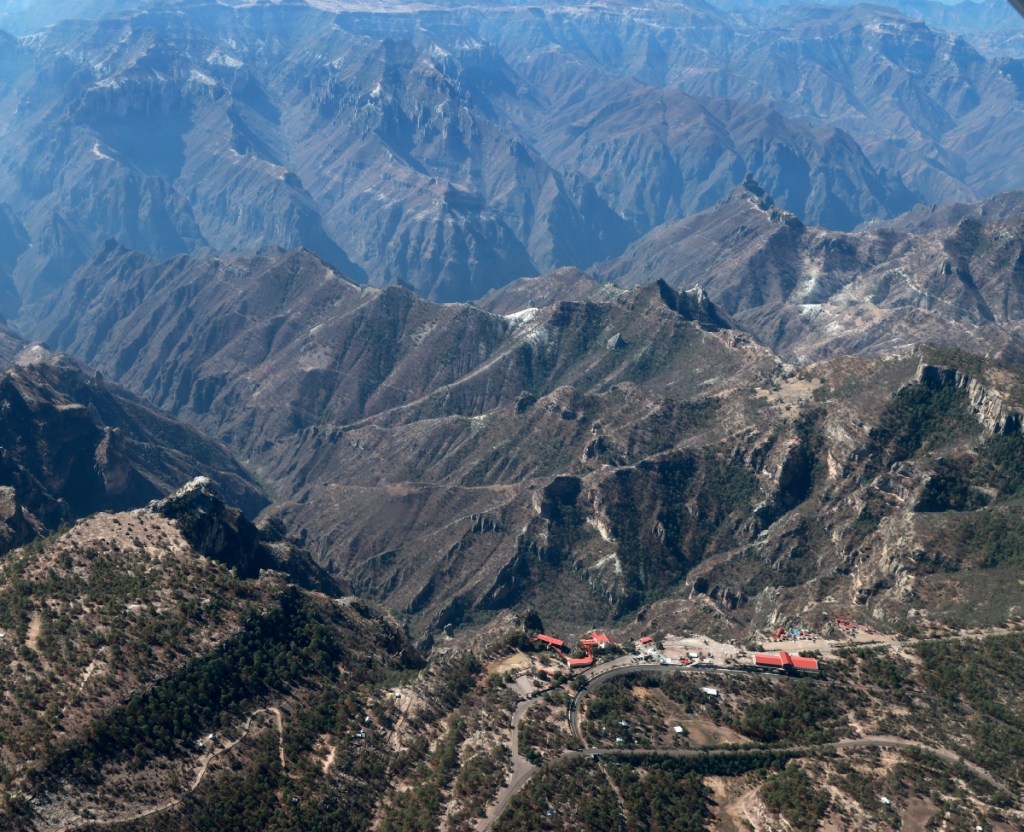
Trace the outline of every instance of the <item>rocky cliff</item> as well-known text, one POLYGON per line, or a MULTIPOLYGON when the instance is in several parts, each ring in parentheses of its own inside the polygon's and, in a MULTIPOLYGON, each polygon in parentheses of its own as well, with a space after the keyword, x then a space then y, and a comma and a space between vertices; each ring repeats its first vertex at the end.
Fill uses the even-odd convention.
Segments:
POLYGON ((49 354, 38 348, 30 348, 0 378, 0 407, 4 414, 0 444, 0 480, 4 497, 2 544, 5 549, 99 510, 121 510, 145 505, 149 500, 164 496, 200 473, 209 476, 229 495, 254 513, 267 503, 259 488, 223 446, 150 407, 92 371, 87 375, 78 364, 49 354))

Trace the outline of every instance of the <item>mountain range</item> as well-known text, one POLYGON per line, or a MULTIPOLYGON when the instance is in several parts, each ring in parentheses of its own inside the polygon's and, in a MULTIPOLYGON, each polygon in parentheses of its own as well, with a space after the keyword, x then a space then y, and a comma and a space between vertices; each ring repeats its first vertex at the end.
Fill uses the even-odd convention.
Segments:
MULTIPOLYGON (((443 536, 470 534, 484 512, 512 501, 531 514, 533 497, 521 490, 538 477, 558 477, 577 453, 576 442, 604 444, 572 403, 583 393, 603 392, 592 407, 612 407, 623 419, 644 421, 647 406, 613 387, 671 389, 679 400, 722 390, 741 372, 746 379, 774 372, 777 360, 743 334, 730 329, 703 295, 678 293, 662 283, 581 303, 566 302, 503 317, 466 305, 435 305, 402 288, 372 289, 349 283, 311 253, 300 251, 256 259, 146 261, 113 245, 68 286, 67 307, 40 307, 47 314, 32 330, 53 347, 76 354, 166 409, 228 442, 272 489, 290 523, 307 530, 309 548, 355 579, 357 562, 372 571, 389 538, 413 547, 433 546, 415 519, 427 510, 443 536), (550 450, 554 425, 568 444, 553 456, 536 455, 530 448, 542 440, 550 450), (458 515, 443 523, 431 504, 437 499, 458 515), (376 530, 362 529, 348 518, 360 517, 376 530), (403 516, 414 522, 405 529, 394 525, 403 516), (317 503, 332 500, 330 512, 317 503)), ((408 605, 433 582, 434 560, 414 558, 424 569, 374 593, 402 592, 408 605)), ((477 563, 457 580, 471 580, 477 599, 490 589, 477 563)), ((500 551, 516 545, 511 537, 495 536, 500 551)), ((692 418, 686 407, 670 420, 692 418)))
POLYGON ((1 9, 0 80, 0 789, 0 828, 28 832, 228 832, 600 829, 1017 829, 1024 823, 1024 669, 1024 175, 1013 163, 1024 119, 1020 24, 1003 5, 894 0, 891 8, 847 2, 453 2, 368 4, 359 0, 87 0, 69 11, 51 0, 10 0, 1 9), (784 666, 792 649, 817 676, 756 670, 784 666))
POLYGON ((721 626, 744 627, 771 621, 777 608, 841 598, 890 618, 905 616, 926 584, 937 608, 965 581, 983 584, 996 574, 965 561, 932 533, 942 519, 953 547, 966 509, 1001 523, 1014 494, 1020 423, 1016 369, 952 350, 892 345, 898 332, 945 334, 954 342, 987 324, 1013 345, 1014 302, 998 307, 1003 322, 975 323, 964 295, 1010 297, 1017 278, 999 246, 1019 246, 1017 197, 909 216, 892 226, 844 234, 808 228, 749 181, 713 210, 683 222, 673 262, 694 264, 709 280, 683 292, 660 280, 626 289, 571 272, 514 282, 474 305, 435 304, 399 287, 379 289, 352 284, 310 252, 155 261, 111 244, 68 284, 65 304, 27 307, 32 336, 79 357, 136 393, 225 442, 260 478, 275 503, 270 511, 317 560, 359 590, 404 612, 421 637, 528 603, 552 621, 642 614, 651 605, 672 620, 709 616, 721 626), (875 315, 876 330, 806 325, 786 344, 835 357, 794 368, 738 328, 799 313, 813 299, 827 315, 875 315), (956 265, 945 290, 961 314, 889 275, 891 304, 876 296, 881 276, 938 253, 956 265), (877 260, 866 297, 854 298, 860 256, 877 260), (806 298, 807 268, 820 277, 822 298, 806 298), (686 249, 704 228, 723 244, 686 249), (827 540, 809 525, 810 516, 829 516, 827 540), (935 560, 951 565, 952 577, 932 578, 935 560), (1010 267, 982 274, 978 265, 997 261, 1010 267))
POLYGON ((1023 184, 1005 160, 1024 124, 1016 59, 984 56, 965 41, 880 7, 778 9, 770 27, 758 18, 694 3, 648 5, 642 14, 624 4, 533 9, 516 5, 375 11, 277 4, 157 4, 92 20, 60 22, 20 39, 6 34, 0 68, 0 193, 0 285, 9 316, 58 287, 108 239, 158 258, 211 248, 224 253, 270 245, 309 248, 354 280, 380 285, 403 281, 434 300, 468 300, 521 276, 612 258, 652 228, 711 207, 749 174, 806 223, 847 230, 868 219, 893 217, 916 203, 974 199, 1023 184), (817 47, 793 51, 796 35, 817 47))

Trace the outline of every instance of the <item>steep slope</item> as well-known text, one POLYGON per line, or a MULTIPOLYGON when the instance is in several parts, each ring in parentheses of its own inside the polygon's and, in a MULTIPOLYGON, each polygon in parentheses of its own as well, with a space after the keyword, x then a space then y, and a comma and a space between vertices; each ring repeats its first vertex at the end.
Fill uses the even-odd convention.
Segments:
POLYGON ((210 476, 227 495, 253 513, 267 504, 258 486, 221 445, 147 406, 118 386, 106 383, 98 374, 86 375, 79 365, 33 347, 0 376, 0 406, 3 410, 0 469, 3 499, 3 524, 0 528, 0 546, 5 549, 99 510, 120 510, 141 506, 200 474, 210 476))
POLYGON ((849 358, 815 364, 807 374, 785 373, 744 383, 742 371, 731 377, 735 387, 704 397, 621 384, 601 394, 563 388, 473 417, 418 419, 403 426, 381 416, 347 428, 313 429, 282 444, 291 458, 311 460, 291 475, 299 497, 274 510, 307 533, 307 543, 367 591, 408 612, 417 628, 477 623, 502 607, 530 604, 559 627, 640 616, 646 627, 709 627, 739 634, 798 616, 869 614, 893 627, 906 628, 915 615, 948 623, 1003 622, 1023 598, 1014 589, 994 593, 1017 563, 1019 468, 1024 446, 1020 430, 1019 372, 961 355, 931 352, 882 360, 849 358), (988 598, 984 607, 962 610, 957 598, 988 598))
POLYGON ((750 180, 712 210, 651 232, 619 258, 593 268, 594 275, 628 286, 660 278, 681 289, 699 282, 724 312, 786 358, 805 362, 836 354, 877 353, 924 341, 961 347, 981 354, 1016 359, 1023 354, 1021 275, 1023 264, 1024 205, 1018 192, 975 204, 916 210, 890 224, 871 224, 854 233, 836 233, 804 225, 795 216, 778 208, 766 193, 750 180))
MULTIPOLYGON (((435 300, 466 300, 515 278, 614 256, 639 235, 657 225, 710 206, 751 170, 790 209, 815 222, 846 229, 865 219, 895 215, 916 200, 897 175, 872 165, 855 141, 840 130, 787 118, 759 102, 739 103, 654 84, 595 59, 597 34, 587 30, 576 50, 564 47, 560 34, 524 7, 504 6, 319 10, 303 4, 188 4, 83 21, 66 21, 12 42, 0 68, 0 111, 9 114, 0 141, 0 187, 32 245, 18 252, 12 279, 22 301, 33 302, 58 286, 108 238, 161 259, 207 247, 226 252, 272 245, 309 248, 353 279, 383 285, 403 280, 435 300)), ((593 30, 611 13, 620 27, 651 25, 628 8, 582 7, 581 16, 593 30)), ((551 10, 552 21, 577 12, 551 10)), ((740 23, 718 15, 718 26, 740 23)))
MULTIPOLYGON (((542 623, 535 613, 502 616, 460 643, 443 636, 425 666, 388 613, 355 597, 335 598, 286 584, 279 573, 248 580, 196 550, 195 523, 234 528, 233 512, 209 508, 211 495, 195 485, 152 509, 93 516, 54 538, 13 553, 0 564, 0 687, 4 695, 2 764, 8 781, 0 798, 0 822, 10 830, 130 829, 157 832, 317 829, 416 829, 475 826, 497 802, 507 778, 526 785, 498 821, 502 829, 572 828, 549 807, 553 803, 605 828, 607 816, 644 825, 656 798, 663 816, 696 818, 715 824, 752 799, 751 782, 768 809, 754 803, 759 818, 801 819, 777 794, 798 793, 815 801, 811 816, 861 820, 867 827, 927 816, 1001 829, 1019 823, 1021 782, 1020 633, 977 632, 961 640, 904 641, 891 649, 849 650, 823 657, 821 678, 809 680, 731 673, 714 677, 720 695, 709 701, 706 672, 622 667, 576 699, 587 741, 610 752, 559 759, 573 741, 565 727, 565 692, 558 688, 524 699, 498 674, 513 667, 522 682, 551 683, 553 664, 529 644, 542 623), (616 756, 612 734, 622 726, 633 750, 650 745, 643 758, 616 756), (667 718, 686 720, 693 735, 660 742, 667 718), (708 756, 697 728, 728 737, 729 743, 708 756), (538 763, 539 770, 512 768, 510 748, 538 763), (999 714, 1000 740, 992 740, 993 711, 999 714)), ((664 625, 657 602, 630 631, 664 625)), ((943 375, 924 370, 920 382, 941 390, 943 375)), ((953 563, 943 563, 937 576, 948 581, 953 563)))
MULTIPOLYGON (((1019 59, 985 58, 964 37, 964 29, 956 27, 947 32, 882 5, 793 3, 750 3, 741 14, 731 14, 704 3, 646 4, 644 13, 614 4, 584 11, 554 7, 537 16, 522 15, 482 25, 482 36, 504 45, 553 43, 578 61, 664 89, 679 89, 689 94, 770 106, 779 114, 803 123, 843 129, 858 142, 874 165, 900 173, 912 191, 935 203, 988 196, 1023 185, 1019 172, 1003 163, 1023 125, 1019 59)), ((851 159, 828 186, 847 195, 852 184, 842 181, 851 159)), ((1008 33, 1024 33, 1024 22, 1010 16, 1008 33)), ((757 177, 774 194, 781 183, 757 177)), ((784 158, 783 164, 790 169, 801 165, 795 158, 784 158)), ((822 200, 828 195, 820 191, 806 198, 822 200)), ((794 210, 806 221, 809 214, 794 210)))
MULTIPOLYGON (((964 195, 979 197, 1022 186, 1019 177, 998 161, 999 148, 1008 149, 1021 120, 1020 91, 1001 60, 986 61, 956 30, 949 34, 931 29, 925 24, 879 8, 856 6, 822 14, 808 7, 792 7, 774 22, 776 37, 748 55, 748 72, 756 67, 776 84, 767 100, 796 99, 807 114, 848 130, 861 143, 874 163, 906 172, 908 184, 932 202, 949 201, 957 179, 972 190, 964 195), (797 49, 799 69, 795 74, 791 68, 794 57, 791 38, 811 45, 823 40, 823 48, 797 49), (841 85, 831 81, 840 65, 844 71, 841 85)), ((781 111, 792 116, 792 111, 779 103, 781 111)))
POLYGON ((435 305, 397 287, 382 290, 355 286, 307 250, 270 254, 261 257, 177 258, 162 264, 110 245, 71 283, 59 306, 39 305, 36 329, 48 343, 89 360, 153 402, 224 439, 248 457, 271 451, 271 444, 290 432, 326 421, 349 421, 416 399, 473 371, 505 339, 510 323, 468 307, 435 305))
MULTIPOLYGON (((702 295, 677 293, 664 283, 502 317, 468 306, 431 304, 404 290, 354 287, 307 251, 248 259, 176 259, 160 265, 113 247, 75 277, 64 307, 45 308, 37 329, 52 344, 86 358, 153 401, 224 439, 255 467, 288 507, 290 526, 306 529, 312 549, 358 583, 405 606, 431 582, 437 559, 420 557, 428 514, 391 508, 391 498, 425 500, 441 537, 463 533, 485 506, 510 503, 532 513, 533 488, 575 466, 575 443, 590 431, 597 450, 603 410, 618 431, 617 421, 645 422, 664 394, 682 402, 772 377, 778 362, 728 325, 702 295), (375 585, 371 558, 390 548, 381 540, 403 541, 402 577, 375 585), (565 434, 565 451, 552 438, 565 434)), ((500 552, 484 570, 477 561, 454 579, 452 594, 464 587, 476 604, 489 590, 485 571, 502 567, 500 552)), ((432 603, 420 602, 425 617, 440 615, 444 591, 432 603)), ((688 409, 671 419, 688 425, 688 409)), ((502 535, 498 547, 503 551, 514 541, 502 535)), ((586 466, 602 464, 598 451, 586 466)))
POLYGON ((0 368, 5 368, 14 362, 15 359, 25 346, 25 344, 20 335, 3 323, 0 323, 0 368))
POLYGON ((397 409, 423 415, 474 414, 513 400, 523 391, 545 391, 583 377, 590 384, 663 377, 668 369, 647 355, 646 313, 678 329, 665 346, 690 337, 687 320, 716 327, 725 325, 701 300, 661 287, 581 305, 555 305, 535 319, 524 316, 503 318, 466 305, 434 305, 397 286, 383 290, 354 286, 309 252, 299 251, 253 258, 179 258, 159 264, 111 245, 75 277, 59 305, 42 304, 29 310, 33 332, 55 348, 77 355, 167 410, 218 436, 261 466, 281 457, 271 445, 288 434, 322 424, 343 424, 397 409), (575 359, 590 351, 602 359, 588 367, 575 359), (605 343, 618 334, 618 349, 605 343))
MULTIPOLYGON (((79 272, 69 294, 80 316, 59 308, 39 321, 67 349, 87 351, 100 368, 207 428, 241 451, 277 497, 272 510, 313 555, 364 592, 404 612, 416 633, 429 637, 449 625, 479 625, 502 609, 532 606, 556 627, 642 616, 678 626, 711 626, 738 635, 805 608, 844 614, 861 607, 901 628, 924 607, 949 620, 957 593, 976 594, 1000 579, 1013 551, 975 557, 962 543, 979 526, 1014 526, 1022 418, 1019 371, 960 353, 902 350, 885 358, 843 357, 795 370, 728 324, 702 291, 678 292, 662 281, 628 290, 573 281, 577 298, 498 316, 475 307, 432 304, 399 287, 381 290, 349 284, 307 251, 248 258, 176 259, 160 265, 113 247, 90 268, 79 272)), ((774 207, 749 187, 726 204, 798 239, 832 239, 774 207)), ((1009 590, 986 612, 997 620, 1018 597, 1009 590)), ((942 256, 964 256, 972 237, 961 235, 942 256)), ((878 229, 854 240, 885 240, 910 233, 878 229)), ((530 302, 532 281, 511 287, 509 296, 530 302)), ((764 292, 791 291, 783 272, 764 292)), ((541 279, 538 296, 549 297, 557 281, 541 279)), ((844 248, 821 248, 842 266, 844 248)))
POLYGON ((256 579, 264 569, 282 573, 292 582, 306 589, 337 597, 345 593, 347 586, 342 580, 327 573, 314 563, 307 551, 288 542, 280 525, 271 522, 251 523, 239 509, 227 505, 205 477, 198 477, 167 497, 147 504, 146 511, 167 518, 176 524, 192 549, 198 554, 223 564, 240 579, 256 579))
MULTIPOLYGON (((679 294, 662 282, 629 291, 575 282, 580 299, 498 316, 474 308, 428 304, 399 289, 359 289, 302 252, 255 261, 177 261, 124 270, 126 284, 102 278, 94 296, 87 270, 76 281, 78 309, 110 310, 108 321, 91 312, 72 328, 59 310, 54 330, 66 348, 89 349, 94 362, 138 384, 157 377, 166 363, 159 337, 123 338, 120 329, 160 322, 172 310, 174 345, 214 344, 232 363, 207 411, 194 409, 195 391, 206 389, 211 366, 201 351, 180 352, 178 372, 192 386, 138 387, 152 395, 177 390, 181 414, 207 425, 242 449, 281 500, 273 512, 295 529, 321 562, 332 564, 358 588, 408 612, 418 630, 476 620, 508 605, 533 604, 554 622, 626 615, 659 596, 695 595, 681 608, 688 617, 712 614, 720 625, 743 627, 771 616, 762 592, 782 592, 791 606, 828 594, 846 604, 871 603, 897 619, 906 609, 905 588, 917 569, 883 580, 890 591, 859 593, 890 571, 888 525, 928 500, 929 481, 946 476, 940 462, 918 452, 932 441, 927 431, 897 455, 878 437, 908 397, 933 397, 916 355, 883 362, 854 359, 814 367, 812 376, 797 376, 728 325, 700 293, 679 294), (806 517, 815 514, 832 517, 832 538, 809 537, 806 517), (236 332, 213 298, 219 295, 248 317, 236 332), (305 360, 326 369, 297 384, 293 367, 305 360), (897 503, 879 497, 896 478, 909 496, 897 503), (806 565, 789 565, 795 544, 806 537, 806 565), (837 572, 856 549, 858 570, 837 572)), ((1014 420, 990 409, 1014 384, 1004 379, 999 393, 977 394, 987 431, 1010 431, 1014 420)), ((115 273, 135 255, 111 249, 98 274, 115 273)), ((747 190, 767 224, 787 218, 747 190)), ((985 434, 967 432, 974 456, 987 458, 985 434)), ((979 495, 991 487, 981 473, 963 480, 979 495)))
POLYGON ((0 203, 0 313, 10 314, 17 310, 19 303, 18 293, 13 281, 14 272, 19 260, 29 247, 28 233, 17 218, 10 206, 5 203, 0 203))
MULTIPOLYGON (((3 765, 9 781, 0 804, 0 820, 6 829, 33 830, 83 828, 120 822, 129 826, 154 813, 165 829, 178 812, 219 815, 244 782, 259 807, 283 784, 313 810, 326 794, 341 802, 355 827, 367 821, 389 784, 372 773, 390 764, 394 753, 374 719, 392 719, 391 707, 374 690, 391 672, 417 666, 419 659, 388 614, 355 598, 338 599, 286 583, 280 573, 246 576, 240 563, 204 555, 202 543, 213 537, 256 532, 195 483, 164 503, 127 513, 95 515, 43 543, 12 552, 0 565, 0 661, 4 664, 3 765), (327 778, 315 756, 326 740, 345 779, 327 778), (358 718, 363 741, 353 741, 341 726, 358 718), (312 756, 317 777, 303 763, 312 756)), ((307 555, 293 550, 289 563, 304 558, 314 577, 307 555)), ((322 573, 315 586, 334 586, 322 573)), ((251 804, 237 810, 240 816, 256 810, 251 804)), ((243 554, 236 545, 223 554, 243 554)))

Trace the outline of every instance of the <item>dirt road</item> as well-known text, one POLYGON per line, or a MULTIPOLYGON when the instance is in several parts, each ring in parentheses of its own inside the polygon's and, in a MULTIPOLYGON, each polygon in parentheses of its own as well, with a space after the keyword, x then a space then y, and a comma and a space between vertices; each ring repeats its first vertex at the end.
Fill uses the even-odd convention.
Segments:
POLYGON ((262 713, 272 713, 278 733, 279 752, 282 768, 286 767, 283 740, 283 719, 280 709, 275 706, 256 710, 249 715, 238 738, 227 744, 204 755, 200 767, 184 795, 166 800, 155 806, 146 809, 109 818, 79 819, 54 828, 54 832, 67 832, 87 826, 104 826, 127 823, 143 819, 169 810, 180 804, 185 797, 197 789, 207 774, 210 763, 217 757, 229 751, 246 738, 256 716, 262 713))

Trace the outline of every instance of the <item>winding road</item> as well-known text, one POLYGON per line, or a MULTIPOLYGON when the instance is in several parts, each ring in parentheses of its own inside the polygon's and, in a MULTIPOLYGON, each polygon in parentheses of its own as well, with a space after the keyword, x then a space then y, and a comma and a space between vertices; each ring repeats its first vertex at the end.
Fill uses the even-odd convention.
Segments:
POLYGON ((948 762, 961 765, 994 787, 1003 790, 1010 790, 1009 785, 949 749, 889 735, 873 735, 864 737, 840 740, 813 745, 789 746, 743 746, 736 748, 690 749, 622 749, 588 748, 562 756, 584 756, 588 757, 613 756, 653 756, 682 758, 706 756, 732 756, 756 751, 777 752, 792 754, 810 754, 819 752, 872 747, 877 748, 911 748, 931 753, 948 762))
POLYGON ((593 688, 616 677, 625 675, 680 672, 685 673, 711 673, 749 676, 755 675, 773 680, 780 680, 784 677, 775 674, 747 669, 722 667, 707 665, 690 666, 650 664, 616 666, 602 665, 603 672, 597 672, 582 680, 582 685, 576 696, 570 699, 567 716, 570 731, 576 741, 582 745, 584 741, 579 723, 582 704, 593 688))
MULTIPOLYGON (((731 748, 697 749, 623 749, 589 748, 565 751, 552 762, 557 762, 575 757, 642 756, 675 758, 741 755, 760 750, 801 755, 860 748, 915 749, 933 754, 943 760, 962 766, 995 788, 1014 794, 1016 789, 950 749, 890 735, 872 735, 812 745, 780 746, 767 747, 754 745, 731 748)), ((570 698, 567 713, 567 720, 573 738, 582 745, 583 740, 580 728, 580 706, 591 688, 619 676, 638 673, 658 673, 671 672, 694 673, 702 672, 750 675, 752 671, 712 666, 693 666, 633 664, 631 659, 624 657, 582 674, 583 685, 575 697, 570 698)), ((540 767, 532 764, 519 754, 519 727, 527 712, 541 700, 538 695, 519 702, 513 716, 511 745, 513 766, 508 782, 499 792, 496 801, 489 807, 486 818, 477 825, 477 832, 486 832, 493 829, 515 795, 522 790, 540 767)), ((780 681, 783 677, 770 674, 760 674, 780 681)))

